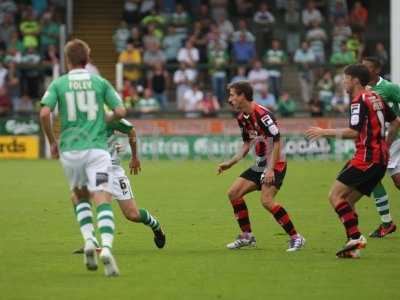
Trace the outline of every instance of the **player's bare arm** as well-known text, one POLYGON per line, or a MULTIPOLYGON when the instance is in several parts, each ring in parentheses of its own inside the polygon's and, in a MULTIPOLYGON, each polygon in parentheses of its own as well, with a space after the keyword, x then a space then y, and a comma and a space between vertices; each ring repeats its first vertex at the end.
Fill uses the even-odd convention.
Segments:
POLYGON ((250 149, 250 143, 246 142, 244 143, 243 143, 242 147, 237 154, 233 156, 230 160, 222 163, 218 165, 217 173, 220 174, 224 171, 230 168, 238 162, 247 155, 250 149))
POLYGON ((59 156, 58 146, 51 126, 51 111, 49 107, 42 107, 40 111, 40 121, 42 129, 44 132, 48 140, 50 145, 50 149, 52 157, 57 159, 59 156))
POLYGON ((325 129, 318 127, 310 127, 306 132, 306 137, 310 140, 314 140, 323 137, 334 137, 342 139, 355 139, 359 136, 359 132, 355 130, 350 128, 334 129, 325 129))
POLYGON ((122 106, 117 106, 113 111, 106 114, 106 122, 109 123, 114 122, 112 121, 117 121, 125 117, 126 115, 126 109, 122 106))
POLYGON ((279 140, 273 142, 273 148, 270 163, 269 161, 268 166, 265 170, 264 173, 264 177, 263 184, 269 185, 274 183, 275 179, 275 175, 274 170, 276 164, 279 160, 281 153, 281 144, 279 140))
POLYGON ((137 151, 136 132, 136 131, 133 127, 132 129, 128 135, 130 148, 131 150, 131 159, 129 163, 130 173, 130 174, 134 173, 134 175, 137 175, 141 170, 141 164, 139 158, 138 160, 137 151))

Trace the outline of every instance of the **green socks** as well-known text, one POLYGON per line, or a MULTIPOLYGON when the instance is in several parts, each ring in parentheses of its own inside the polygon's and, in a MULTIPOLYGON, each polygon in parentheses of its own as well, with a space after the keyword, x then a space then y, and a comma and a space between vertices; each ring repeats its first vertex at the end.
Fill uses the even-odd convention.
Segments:
POLYGON ((152 231, 157 230, 160 228, 160 224, 157 219, 152 216, 146 209, 142 208, 140 208, 139 211, 141 220, 140 221, 144 224, 150 227, 151 227, 152 231))
POLYGON ((389 201, 388 196, 381 182, 380 181, 373 191, 373 195, 375 200, 375 204, 378 212, 381 218, 382 223, 388 223, 392 222, 392 219, 390 213, 389 201))

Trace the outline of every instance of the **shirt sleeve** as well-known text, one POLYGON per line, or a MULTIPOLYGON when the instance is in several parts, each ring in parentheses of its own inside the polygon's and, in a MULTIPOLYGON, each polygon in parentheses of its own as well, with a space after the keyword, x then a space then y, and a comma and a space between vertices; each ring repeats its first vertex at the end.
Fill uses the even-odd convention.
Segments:
POLYGON ((45 106, 50 108, 53 111, 57 103, 57 99, 58 99, 57 93, 56 86, 54 82, 52 82, 49 86, 42 98, 40 104, 42 105, 40 106, 45 106))
POLYGON ((359 132, 361 131, 364 123, 365 117, 367 113, 367 109, 365 104, 362 100, 361 95, 358 100, 350 104, 350 122, 349 126, 350 128, 359 132))
POLYGON ((105 103, 110 109, 114 110, 116 107, 123 106, 121 98, 114 88, 112 86, 106 79, 105 81, 106 86, 105 97, 105 103))
POLYGON ((126 119, 122 119, 111 123, 108 125, 109 129, 115 130, 125 134, 129 134, 132 129, 134 128, 133 124, 126 120, 126 119))
POLYGON ((275 142, 280 140, 280 132, 275 118, 272 114, 268 113, 266 113, 261 116, 259 124, 260 126, 268 137, 272 137, 273 141, 275 142))

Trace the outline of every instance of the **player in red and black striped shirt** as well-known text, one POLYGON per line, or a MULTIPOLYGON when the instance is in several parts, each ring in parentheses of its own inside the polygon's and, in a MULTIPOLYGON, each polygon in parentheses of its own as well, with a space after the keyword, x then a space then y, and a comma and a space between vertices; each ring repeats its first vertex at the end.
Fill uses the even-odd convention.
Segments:
POLYGON ((235 215, 242 232, 235 241, 226 245, 230 249, 235 249, 247 246, 254 246, 256 241, 252 233, 247 206, 243 197, 247 194, 256 190, 261 190, 261 201, 263 205, 274 217, 290 237, 289 246, 287 251, 295 251, 301 249, 305 243, 305 239, 297 232, 289 216, 284 208, 280 204, 276 203, 274 199, 283 182, 286 171, 286 162, 281 150, 280 132, 275 118, 269 110, 264 107, 253 102, 253 91, 251 85, 246 81, 234 82, 228 87, 229 93, 229 103, 239 112, 237 120, 242 133, 243 143, 242 149, 230 160, 220 164, 218 167, 219 174, 231 167, 248 154, 251 145, 255 145, 256 163, 240 175, 233 184, 228 192, 228 196, 234 210, 235 215))
POLYGON ((371 192, 384 176, 388 161, 388 147, 393 140, 400 124, 400 120, 377 94, 371 91, 367 91, 365 88, 369 81, 369 73, 367 68, 359 63, 345 68, 345 77, 344 84, 347 91, 352 97, 350 108, 350 121, 349 128, 341 129, 324 129, 316 127, 310 128, 306 133, 307 137, 313 139, 321 137, 333 137, 354 139, 356 143, 356 153, 339 174, 331 190, 329 198, 344 226, 349 240, 343 248, 335 254, 339 257, 359 257, 359 249, 366 247, 366 240, 361 234, 358 228, 358 217, 355 211, 355 203, 364 195, 370 196, 371 192), (390 125, 387 138, 385 138, 385 123, 389 121, 390 125))

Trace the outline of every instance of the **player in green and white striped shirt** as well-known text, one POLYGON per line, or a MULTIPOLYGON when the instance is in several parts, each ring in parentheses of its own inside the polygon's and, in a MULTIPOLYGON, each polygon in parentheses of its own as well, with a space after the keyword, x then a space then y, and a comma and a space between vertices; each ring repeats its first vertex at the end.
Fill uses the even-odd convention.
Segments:
MULTIPOLYGON (((131 187, 129 179, 126 175, 124 170, 120 164, 119 154, 122 150, 122 146, 118 141, 120 134, 128 136, 131 153, 131 159, 129 165, 131 175, 132 171, 136 176, 141 170, 141 165, 137 155, 136 134, 135 128, 131 123, 124 119, 107 124, 108 150, 111 156, 112 165, 110 175, 111 173, 111 187, 113 197, 117 199, 119 205, 122 212, 127 219, 133 222, 142 223, 151 228, 154 234, 154 242, 158 248, 163 248, 166 240, 165 235, 158 220, 154 217, 144 208, 138 209, 131 187)), ((83 253, 83 249, 78 249, 73 252, 74 254, 83 253)))
MULTIPOLYGON (((400 116, 400 87, 380 77, 381 69, 381 64, 380 60, 374 57, 365 57, 362 62, 368 69, 370 74, 371 80, 369 84, 372 90, 382 97, 382 98, 389 106, 397 116, 400 116)), ((381 238, 395 231, 396 227, 390 214, 389 197, 382 183, 379 183, 372 192, 375 199, 375 204, 378 212, 381 218, 381 223, 377 229, 370 234, 370 237, 381 238)), ((390 155, 387 170, 397 188, 400 188, 400 140, 398 136, 397 138, 390 147, 390 155)))
POLYGON ((107 150, 107 141, 106 118, 104 104, 114 111, 107 119, 112 122, 125 116, 126 111, 119 96, 109 82, 99 76, 90 74, 84 68, 89 61, 90 49, 85 42, 76 39, 67 43, 65 47, 66 62, 69 72, 53 81, 48 88, 41 101, 42 108, 40 112, 40 116, 42 127, 50 144, 52 156, 56 158, 60 157, 66 176, 69 181, 77 219, 80 225, 81 233, 85 243, 84 250, 84 259, 88 270, 97 270, 96 238, 95 238, 90 198, 97 205, 97 226, 100 232, 102 249, 100 254, 100 258, 104 264, 106 276, 116 276, 120 274, 111 250, 113 242, 115 229, 114 219, 111 204, 110 170, 111 166, 111 158, 107 150), (57 104, 61 121, 60 145, 58 146, 51 127, 50 116, 57 104))

